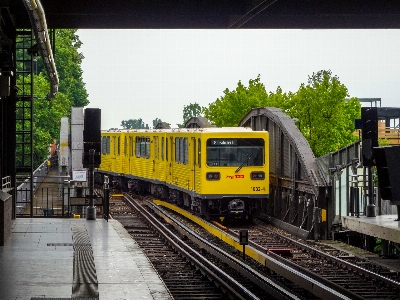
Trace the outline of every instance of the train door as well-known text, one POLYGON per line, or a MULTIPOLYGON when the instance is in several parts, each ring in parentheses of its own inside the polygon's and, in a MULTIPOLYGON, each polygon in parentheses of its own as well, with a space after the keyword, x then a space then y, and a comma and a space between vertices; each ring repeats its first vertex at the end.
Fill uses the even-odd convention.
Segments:
POLYGON ((159 138, 158 136, 154 136, 154 153, 152 165, 153 170, 152 175, 153 179, 159 179, 159 162, 160 164, 159 155, 159 138))
POLYGON ((123 136, 123 141, 122 152, 120 153, 121 157, 122 165, 122 173, 124 174, 128 174, 129 172, 128 162, 129 162, 127 150, 128 145, 127 136, 123 136))
POLYGON ((167 135, 165 138, 165 181, 168 183, 172 182, 171 181, 171 169, 170 146, 170 141, 167 135))
POLYGON ((171 135, 169 142, 169 159, 170 157, 169 165, 169 171, 170 181, 172 184, 173 180, 173 167, 174 159, 173 159, 175 155, 173 144, 173 138, 171 135))
POLYGON ((196 177, 195 179, 196 171, 196 164, 197 160, 196 159, 197 155, 196 138, 194 137, 191 138, 192 150, 192 158, 191 162, 189 162, 191 165, 191 190, 195 191, 196 189, 196 177))

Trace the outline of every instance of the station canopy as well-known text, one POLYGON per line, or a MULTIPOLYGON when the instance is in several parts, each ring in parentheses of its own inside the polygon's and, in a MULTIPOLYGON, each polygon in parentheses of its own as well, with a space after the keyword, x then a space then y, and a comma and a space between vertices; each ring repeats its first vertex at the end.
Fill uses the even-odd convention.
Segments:
MULTIPOLYGON (((194 28, 205 29, 252 28, 296 29, 294 28, 313 29, 319 28, 323 29, 400 28, 400 7, 397 0, 332 0, 328 1, 314 0, 245 0, 241 1, 223 0, 204 0, 200 1, 188 0, 166 0, 160 1, 138 0, 40 0, 45 12, 48 28, 107 29, 121 29, 125 28, 140 29, 194 28)), ((3 5, 9 6, 11 14, 15 16, 15 28, 30 28, 30 22, 22 0, 0 0, 3 5)))

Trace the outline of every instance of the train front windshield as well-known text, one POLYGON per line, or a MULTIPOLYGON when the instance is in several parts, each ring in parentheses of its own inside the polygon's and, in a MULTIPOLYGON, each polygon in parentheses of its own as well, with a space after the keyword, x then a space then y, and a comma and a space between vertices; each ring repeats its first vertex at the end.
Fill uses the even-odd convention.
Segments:
POLYGON ((264 140, 260 138, 242 138, 224 139, 215 138, 207 140, 207 166, 264 166, 264 140))

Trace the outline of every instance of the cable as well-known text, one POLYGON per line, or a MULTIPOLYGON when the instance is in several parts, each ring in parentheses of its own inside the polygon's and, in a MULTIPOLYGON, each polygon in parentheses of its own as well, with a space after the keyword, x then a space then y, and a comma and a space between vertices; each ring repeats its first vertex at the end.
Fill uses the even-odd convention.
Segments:
POLYGON ((264 0, 264 1, 257 5, 244 15, 241 17, 239 19, 229 26, 229 28, 239 28, 241 27, 249 21, 255 16, 269 7, 273 4, 279 0, 273 0, 269 2, 266 6, 262 7, 261 7, 259 11, 255 13, 250 16, 245 20, 237 26, 234 25, 238 23, 248 15, 268 1, 269 0, 264 0))

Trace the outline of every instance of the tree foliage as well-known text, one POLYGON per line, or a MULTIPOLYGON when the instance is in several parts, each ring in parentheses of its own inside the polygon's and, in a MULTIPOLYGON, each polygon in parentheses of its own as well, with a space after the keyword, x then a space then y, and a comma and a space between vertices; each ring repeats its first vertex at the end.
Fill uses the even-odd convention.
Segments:
POLYGON ((133 119, 125 120, 121 121, 121 126, 125 129, 149 129, 149 128, 148 124, 145 124, 141 118, 137 119, 133 119))
POLYGON ((162 120, 157 118, 152 121, 153 127, 154 129, 157 125, 157 124, 162 122, 162 120))
POLYGON ((84 57, 81 53, 77 52, 82 44, 77 35, 75 29, 64 29, 60 30, 56 30, 56 40, 55 61, 60 81, 59 87, 59 91, 67 95, 68 98, 72 100, 72 105, 75 107, 83 107, 89 104, 87 92, 82 77, 82 73, 81 64, 84 57))
POLYGON ((360 118, 361 108, 358 98, 345 99, 348 95, 347 89, 339 80, 338 76, 332 76, 331 71, 322 70, 309 77, 307 85, 302 84, 296 93, 284 93, 279 86, 275 92, 266 93, 265 87, 260 80, 260 74, 256 79, 250 80, 247 88, 239 81, 235 90, 225 90, 224 95, 208 106, 203 108, 204 115, 216 126, 236 126, 249 110, 259 107, 277 107, 290 116, 298 119, 297 126, 309 142, 311 149, 317 157, 344 147, 357 139, 353 134, 355 129, 354 120, 360 118))
POLYGON ((339 149, 353 142, 356 138, 353 134, 355 129, 354 120, 360 117, 361 106, 356 98, 352 98, 346 101, 348 94, 347 88, 340 82, 338 76, 332 76, 331 71, 322 70, 309 77, 307 85, 302 84, 293 99, 289 115, 299 120, 297 126, 308 141, 314 153, 317 157, 339 149))
POLYGON ((202 110, 199 104, 197 103, 193 103, 195 104, 190 103, 189 105, 185 106, 184 105, 183 114, 183 123, 185 124, 190 118, 199 116, 200 115, 202 110))
POLYGON ((248 87, 244 86, 240 80, 235 90, 230 91, 229 89, 224 89, 224 95, 208 106, 203 108, 204 115, 210 122, 219 127, 225 126, 236 126, 247 112, 253 108, 259 107, 267 105, 269 96, 266 91, 264 85, 260 80, 260 74, 255 80, 249 80, 248 87))
POLYGON ((188 120, 193 117, 198 117, 202 113, 202 109, 200 105, 197 103, 193 103, 195 104, 190 103, 189 105, 185 105, 183 111, 183 122, 182 124, 178 124, 176 125, 180 128, 183 128, 188 120))
MULTIPOLYGON (((77 34, 76 36, 76 29, 58 29, 55 35, 56 38, 54 55, 56 67, 59 79, 59 92, 65 94, 68 98, 72 100, 72 106, 77 107, 83 107, 89 104, 87 92, 82 77, 83 72, 81 66, 82 61, 84 57, 82 53, 78 52, 82 44, 77 34)), ((36 73, 45 73, 43 62, 40 56, 37 59, 36 73)))
POLYGON ((69 116, 71 108, 71 100, 63 93, 58 93, 54 99, 50 101, 44 100, 49 90, 49 83, 42 72, 41 74, 34 76, 35 90, 35 95, 37 98, 34 102, 34 133, 33 137, 34 149, 34 165, 37 166, 48 156, 48 145, 53 142, 54 139, 59 139, 60 133, 60 121, 63 116, 69 116))
MULTIPOLYGON (((83 57, 78 51, 82 43, 76 34, 76 30, 64 29, 60 30, 56 30, 56 36, 54 57, 59 79, 59 91, 56 97, 52 101, 43 100, 50 89, 48 78, 41 57, 37 57, 34 67, 34 124, 33 140, 34 146, 33 152, 34 160, 33 164, 35 169, 48 155, 48 146, 55 139, 59 140, 61 116, 70 116, 72 106, 82 107, 89 103, 86 89, 82 79, 82 72, 81 65, 83 57)), ((22 54, 17 53, 17 56, 22 54)))

